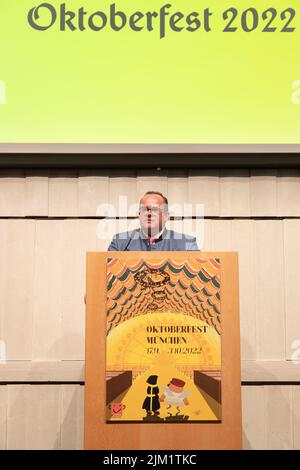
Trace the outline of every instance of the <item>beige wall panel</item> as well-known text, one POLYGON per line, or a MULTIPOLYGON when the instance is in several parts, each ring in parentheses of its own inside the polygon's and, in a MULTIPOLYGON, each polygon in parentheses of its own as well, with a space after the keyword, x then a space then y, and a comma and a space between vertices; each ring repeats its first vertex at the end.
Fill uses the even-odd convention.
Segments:
POLYGON ((286 220, 283 222, 284 226, 284 252, 285 274, 285 311, 286 333, 286 359, 295 360, 300 361, 300 292, 299 285, 300 273, 299 269, 300 255, 299 247, 300 235, 300 220, 286 220))
POLYGON ((97 220, 67 220, 62 222, 64 227, 63 230, 63 251, 62 256, 63 284, 61 287, 62 302, 61 307, 62 316, 61 325, 61 334, 60 343, 61 359, 66 360, 79 360, 84 359, 85 305, 84 303, 86 268, 86 251, 96 251, 96 226, 97 220))
POLYGON ((255 221, 255 279, 256 283, 255 287, 256 291, 256 356, 257 360, 279 360, 285 358, 285 326, 284 303, 284 276, 283 269, 284 265, 283 252, 283 226, 282 221, 260 220, 255 221))
MULTIPOLYGON (((293 386, 292 389, 292 402, 293 422, 293 445, 295 450, 300 450, 300 387, 299 385, 297 386, 293 386)), ((299 364, 298 367, 299 369, 299 364)))
POLYGON ((232 224, 231 220, 211 220, 212 232, 212 251, 231 251, 232 235, 232 224))
POLYGON ((242 360, 256 360, 256 317, 255 313, 256 309, 255 298, 255 258, 254 235, 254 220, 232 220, 232 243, 231 250, 239 252, 239 282, 240 304, 241 345, 241 356, 242 360))
POLYGON ((170 216, 184 216, 185 214, 189 215, 188 198, 188 172, 185 170, 172 170, 168 170, 168 190, 167 188, 169 205, 170 216))
POLYGON ((205 220, 197 218, 198 219, 187 218, 176 220, 170 220, 167 224, 167 228, 176 232, 186 234, 196 238, 199 250, 203 250, 204 236, 205 220))
POLYGON ((84 387, 79 385, 62 385, 62 392, 61 415, 61 449, 66 450, 74 450, 72 449, 81 450, 83 447, 83 409, 84 387))
POLYGON ((38 220, 36 223, 36 242, 35 265, 34 287, 33 304, 34 302, 33 345, 33 356, 34 360, 55 360, 61 358, 63 345, 61 336, 62 332, 62 310, 63 308, 62 297, 64 286, 69 281, 64 276, 65 273, 63 263, 64 253, 70 240, 66 240, 64 223, 60 220, 38 220))
MULTIPOLYGON (((243 414, 243 436, 244 440, 243 445, 243 449, 255 449, 284 450, 293 449, 293 415, 295 412, 292 407, 293 403, 292 399, 295 386, 242 386, 242 392, 243 414)), ((294 436, 297 431, 294 418, 294 436)))
POLYGON ((277 187, 277 216, 300 216, 300 175, 299 170, 278 170, 277 187))
POLYGON ((132 170, 122 170, 118 171, 111 171, 109 179, 109 202, 112 206, 109 213, 104 214, 105 216, 114 217, 118 216, 121 217, 136 217, 138 213, 139 199, 137 195, 137 184, 136 171, 132 170))
POLYGON ((25 216, 41 216, 48 217, 48 205, 49 183, 48 177, 49 171, 43 170, 31 170, 26 172, 25 185, 25 216))
POLYGON ((33 300, 34 258, 35 232, 35 220, 15 219, 7 219, 1 221, 0 226, 1 233, 0 256, 1 261, 0 266, 0 312, 2 329, 0 339, 5 342, 6 356, 7 360, 15 360, 19 359, 24 360, 32 358, 32 334, 33 300))
POLYGON ((258 361, 250 360, 242 360, 242 381, 253 382, 299 382, 299 364, 293 364, 292 361, 288 361, 284 360, 280 361, 277 360, 273 361, 266 361, 262 360, 258 361))
POLYGON ((11 217, 18 216, 20 217, 25 216, 25 174, 23 170, 0 170, 0 217, 7 216, 11 217))
POLYGON ((60 429, 61 413, 60 407, 61 403, 61 385, 8 385, 8 415, 7 438, 7 448, 11 450, 16 449, 35 449, 59 449, 61 445, 60 429))
POLYGON ((204 233, 203 246, 201 249, 201 251, 205 251, 206 252, 211 251, 213 250, 212 245, 212 221, 208 219, 204 219, 204 233))
POLYGON ((79 170, 78 177, 78 217, 96 217, 96 215, 101 216, 107 215, 105 213, 105 209, 102 205, 108 204, 109 200, 109 184, 108 171, 102 170, 79 170))
POLYGON ((282 386, 278 385, 276 386, 269 386, 265 387, 266 401, 266 411, 267 433, 267 449, 286 450, 293 449, 293 427, 292 396, 292 386, 282 386))
POLYGON ((243 428, 243 450, 258 450, 267 448, 267 434, 266 411, 266 402, 264 390, 265 387, 261 386, 242 386, 242 406, 243 428))
MULTIPOLYGON (((80 264, 79 272, 81 289, 83 289, 85 294, 86 276, 86 253, 96 251, 100 248, 97 247, 97 230, 98 220, 79 220, 77 227, 78 233, 79 255, 79 266, 80 264)), ((84 307, 84 319, 85 317, 85 305, 84 307)))
POLYGON ((88 221, 70 220, 60 221, 63 226, 63 238, 61 258, 62 268, 62 278, 63 282, 60 287, 61 295, 61 337, 57 339, 61 344, 59 348, 62 359, 66 360, 71 359, 83 359, 84 355, 84 321, 85 307, 84 303, 85 287, 84 277, 85 265, 83 253, 85 253, 84 243, 79 244, 79 231, 78 227, 80 222, 88 223, 88 221))
POLYGON ((250 194, 251 216, 276 216, 277 212, 277 170, 273 170, 263 169, 258 170, 252 169, 250 179, 250 194))
POLYGON ((0 385, 0 451, 6 449, 7 424, 7 386, 4 385, 0 385))
POLYGON ((145 192, 150 191, 157 191, 163 194, 168 197, 168 184, 167 171, 165 170, 158 171, 154 169, 155 170, 139 170, 137 173, 137 196, 138 200, 143 196, 145 192))
POLYGON ((26 449, 26 437, 27 431, 26 426, 28 411, 28 396, 27 390, 30 385, 9 385, 7 388, 7 450, 17 450, 26 449))
POLYGON ((9 361, 0 364, 0 382, 4 383, 19 382, 27 383, 44 382, 80 382, 84 381, 84 360, 63 360, 51 361, 9 361))
POLYGON ((249 170, 220 170, 220 216, 246 216, 250 215, 250 193, 249 174, 249 170))
POLYGON ((4 328, 3 330, 4 325, 5 307, 5 301, 7 277, 7 256, 5 247, 7 242, 7 233, 6 235, 7 227, 7 219, 0 219, 0 261, 1 259, 0 266, 0 341, 3 341, 0 345, 1 349, 1 356, 4 354, 3 349, 5 349, 4 336, 4 328))
POLYGON ((137 218, 133 220, 129 219, 122 218, 120 219, 103 219, 95 220, 96 244, 96 251, 106 251, 115 233, 125 232, 139 226, 137 218))
POLYGON ((49 217, 74 217, 78 215, 78 172, 75 170, 60 170, 58 171, 54 170, 49 173, 49 217))
POLYGON ((97 220, 67 220, 51 221, 38 221, 37 236, 35 287, 36 294, 34 298, 34 360, 58 359, 69 360, 79 360, 84 358, 84 331, 85 309, 84 301, 85 289, 86 251, 96 251, 97 247, 96 240, 96 230, 97 220))
POLYGON ((204 213, 205 217, 212 216, 219 216, 220 212, 220 197, 219 174, 219 170, 190 170, 188 180, 188 191, 189 197, 188 202, 193 205, 200 204, 204 204, 204 213))

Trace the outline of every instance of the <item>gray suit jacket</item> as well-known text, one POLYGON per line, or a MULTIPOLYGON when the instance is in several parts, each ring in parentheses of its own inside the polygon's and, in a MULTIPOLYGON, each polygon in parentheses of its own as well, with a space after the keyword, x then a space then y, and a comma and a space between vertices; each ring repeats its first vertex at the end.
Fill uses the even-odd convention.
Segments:
POLYGON ((160 238, 156 240, 154 244, 151 246, 148 240, 143 233, 141 229, 137 229, 130 232, 119 233, 115 235, 107 251, 198 251, 199 249, 195 237, 165 229, 160 238))

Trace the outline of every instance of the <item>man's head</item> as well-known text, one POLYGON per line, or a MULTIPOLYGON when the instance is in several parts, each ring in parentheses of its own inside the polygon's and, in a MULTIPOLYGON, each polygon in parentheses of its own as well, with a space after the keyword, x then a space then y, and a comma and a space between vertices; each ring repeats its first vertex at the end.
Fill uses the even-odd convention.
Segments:
POLYGON ((185 385, 185 382, 180 379, 174 378, 173 378, 168 385, 168 388, 172 391, 176 393, 181 393, 185 385))
POLYGON ((140 200, 139 214, 140 224, 143 231, 149 236, 153 237, 157 235, 161 231, 162 231, 169 217, 168 210, 168 201, 166 197, 162 194, 158 192, 152 191, 148 191, 140 200))

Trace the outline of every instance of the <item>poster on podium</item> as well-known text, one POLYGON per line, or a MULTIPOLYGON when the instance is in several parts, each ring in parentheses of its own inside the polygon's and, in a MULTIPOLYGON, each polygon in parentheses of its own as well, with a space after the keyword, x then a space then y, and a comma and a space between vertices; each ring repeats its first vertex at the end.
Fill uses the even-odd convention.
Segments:
POLYGON ((200 256, 188 260, 177 254, 157 260, 135 254, 132 258, 114 257, 107 259, 106 338, 106 422, 110 424, 135 422, 154 423, 222 422, 221 380, 222 376, 221 363, 221 339, 222 321, 221 296, 222 289, 221 262, 219 258, 204 258, 200 256))

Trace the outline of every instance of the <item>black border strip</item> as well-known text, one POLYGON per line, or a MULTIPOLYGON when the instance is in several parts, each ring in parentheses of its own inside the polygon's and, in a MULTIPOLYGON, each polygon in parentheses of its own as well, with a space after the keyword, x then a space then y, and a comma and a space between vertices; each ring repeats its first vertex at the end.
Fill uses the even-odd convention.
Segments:
POLYGON ((298 153, 233 153, 229 154, 221 153, 188 153, 184 154, 180 153, 167 154, 163 153, 105 153, 101 154, 81 153, 25 153, 0 153, 0 168, 60 168, 95 169, 99 168, 112 169, 116 169, 128 168, 134 169, 138 168, 159 169, 213 168, 217 169, 228 168, 290 168, 300 169, 300 152, 298 153))

